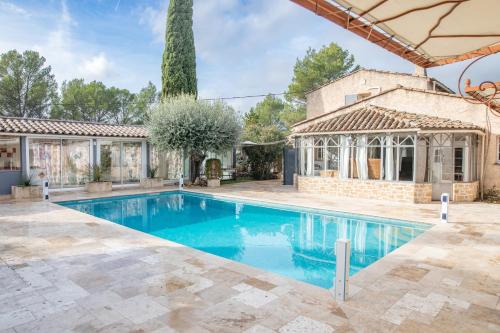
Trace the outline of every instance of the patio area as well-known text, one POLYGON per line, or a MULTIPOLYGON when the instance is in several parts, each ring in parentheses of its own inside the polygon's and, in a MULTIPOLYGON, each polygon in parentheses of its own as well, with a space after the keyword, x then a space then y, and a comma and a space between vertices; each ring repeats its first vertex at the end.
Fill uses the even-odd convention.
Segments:
MULTIPOLYGON (((349 300, 338 304, 327 290, 286 278, 158 238, 48 202, 0 202, 0 332, 223 332, 448 332, 500 332, 500 206, 480 203, 451 204, 449 224, 438 224, 439 205, 402 203, 364 199, 340 198, 299 192, 276 181, 265 181, 226 185, 219 188, 190 188, 186 189, 224 196, 326 209, 436 224, 432 229, 352 277, 349 300)), ((89 197, 81 191, 52 196, 53 201, 89 197)), ((115 195, 145 192, 144 190, 128 189, 111 193, 115 195)))

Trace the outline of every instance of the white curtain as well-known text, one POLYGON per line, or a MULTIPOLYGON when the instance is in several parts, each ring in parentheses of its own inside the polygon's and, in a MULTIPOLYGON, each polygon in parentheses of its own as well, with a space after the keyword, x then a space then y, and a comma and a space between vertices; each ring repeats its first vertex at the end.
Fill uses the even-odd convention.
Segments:
POLYGON ((306 169, 306 175, 309 176, 313 175, 313 148, 311 147, 307 147, 306 150, 306 164, 307 162, 306 169))
POLYGON ((367 154, 367 135, 363 135, 359 137, 356 158, 357 163, 358 175, 359 179, 364 180, 368 179, 368 175, 367 154))
POLYGON ((393 136, 390 135, 386 136, 385 144, 386 146, 386 151, 385 158, 386 156, 385 165, 385 180, 394 180, 394 161, 392 142, 392 137, 393 136))
POLYGON ((341 149, 340 162, 340 175, 342 179, 347 179, 349 174, 349 167, 350 163, 349 158, 349 151, 350 149, 348 139, 346 136, 341 136, 341 146, 340 151, 341 149))
POLYGON ((463 181, 465 182, 469 182, 470 180, 470 162, 471 164, 470 158, 471 140, 471 136, 466 136, 465 147, 464 145, 463 156, 463 162, 462 160, 463 168, 463 181))

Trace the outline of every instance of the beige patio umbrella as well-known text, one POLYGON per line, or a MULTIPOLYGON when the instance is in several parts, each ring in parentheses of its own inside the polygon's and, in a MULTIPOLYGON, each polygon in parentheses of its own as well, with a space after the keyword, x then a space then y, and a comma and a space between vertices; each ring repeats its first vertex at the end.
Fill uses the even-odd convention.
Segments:
POLYGON ((290 0, 296 3, 356 34, 404 58, 421 67, 427 68, 470 59, 481 56, 500 52, 500 0, 290 0))

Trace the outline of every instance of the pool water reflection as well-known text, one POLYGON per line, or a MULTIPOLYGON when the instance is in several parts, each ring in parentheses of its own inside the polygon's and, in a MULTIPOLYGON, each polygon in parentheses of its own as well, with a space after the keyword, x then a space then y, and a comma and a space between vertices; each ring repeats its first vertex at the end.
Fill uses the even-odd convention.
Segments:
POLYGON ((351 240, 351 276, 424 232, 429 226, 421 224, 324 211, 316 212, 304 208, 248 203, 183 192, 162 193, 65 202, 60 204, 134 229, 210 253, 325 288, 331 288, 334 279, 335 269, 335 259, 334 246, 337 238, 346 238, 351 240))

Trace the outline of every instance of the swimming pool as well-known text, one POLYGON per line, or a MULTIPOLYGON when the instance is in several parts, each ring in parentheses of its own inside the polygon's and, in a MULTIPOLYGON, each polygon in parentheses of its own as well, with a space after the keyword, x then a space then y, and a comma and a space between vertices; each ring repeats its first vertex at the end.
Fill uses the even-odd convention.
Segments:
POLYGON ((250 203, 207 195, 176 191, 170 192, 62 202, 58 204, 137 230, 213 254, 325 288, 331 288, 334 280, 335 268, 334 244, 337 238, 348 238, 351 242, 350 275, 354 274, 421 234, 430 227, 430 225, 311 209, 292 206, 278 205, 255 202, 250 203))

